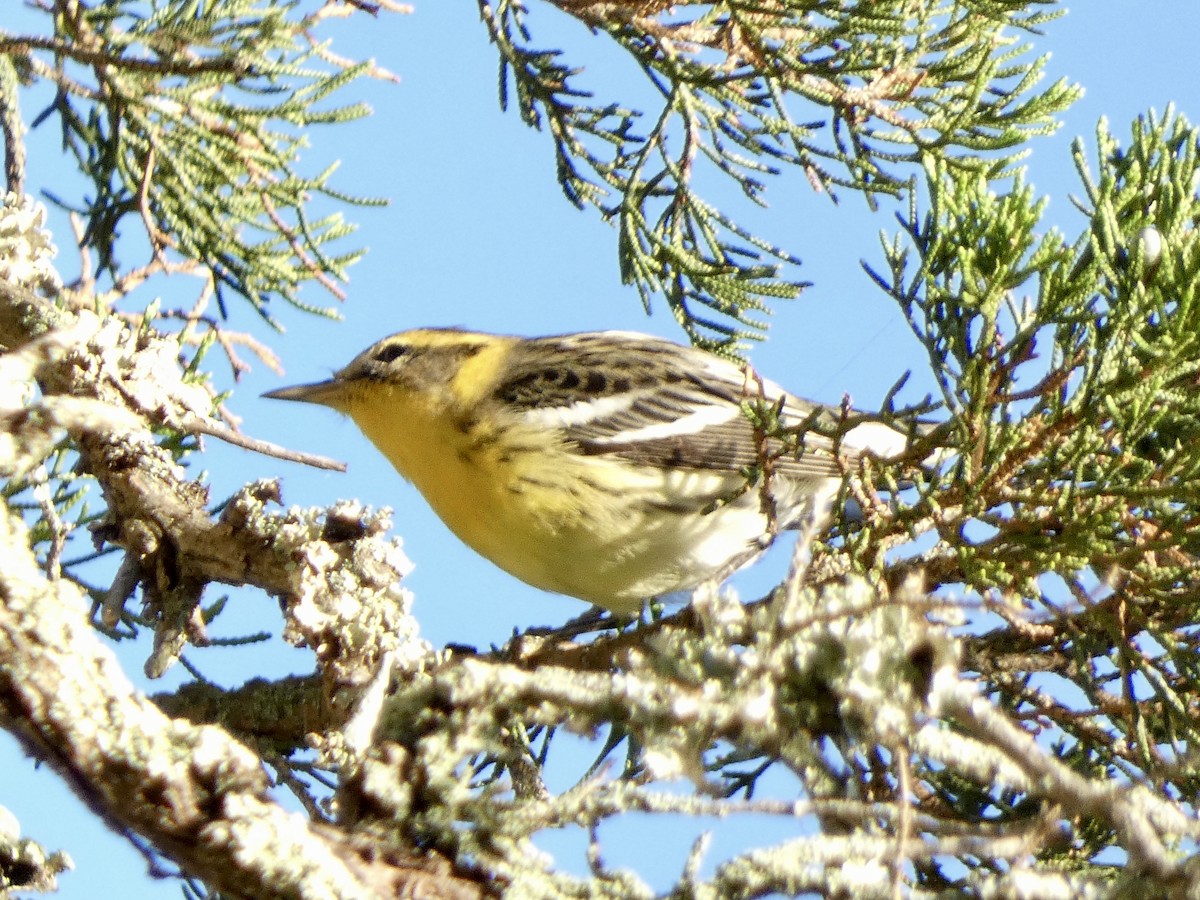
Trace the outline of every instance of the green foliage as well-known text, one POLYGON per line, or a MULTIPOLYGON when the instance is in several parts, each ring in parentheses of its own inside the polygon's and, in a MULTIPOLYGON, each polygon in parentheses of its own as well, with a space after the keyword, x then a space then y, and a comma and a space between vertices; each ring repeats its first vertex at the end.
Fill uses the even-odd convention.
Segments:
POLYGON ((65 144, 92 185, 92 195, 80 204, 60 195, 56 200, 84 217, 84 244, 96 250, 98 268, 117 280, 126 273, 117 260, 117 242, 130 222, 145 230, 156 263, 165 268, 173 261, 200 266, 209 271, 223 316, 227 313, 226 292, 241 294, 269 321, 268 302, 276 295, 298 305, 299 285, 315 280, 339 297, 346 267, 361 255, 361 249, 332 251, 330 246, 355 230, 337 210, 313 216, 311 197, 326 196, 338 202, 377 203, 339 194, 328 184, 334 168, 304 175, 298 163, 313 125, 345 123, 369 112, 363 104, 328 105, 332 95, 371 70, 369 65, 331 62, 305 32, 315 23, 298 10, 299 2, 160 0, 116 0, 105 3, 57 3, 52 14, 52 36, 9 37, 7 44, 26 49, 28 71, 57 85, 54 101, 38 118, 58 117, 65 144), (55 64, 40 60, 48 51, 55 64))
MULTIPOLYGON (((1171 796, 1194 796, 1200 785, 1194 765, 1178 765, 1197 740, 1189 711, 1200 688, 1200 578, 1195 551, 1200 522, 1200 306, 1197 301, 1200 201, 1195 191, 1200 131, 1170 110, 1137 120, 1126 148, 1100 123, 1094 169, 1080 140, 1073 146, 1087 226, 1072 242, 1039 228, 1044 203, 1017 179, 1008 193, 997 194, 981 177, 942 165, 927 165, 929 214, 911 214, 904 238, 884 243, 888 274, 872 273, 907 313, 942 383, 963 453, 954 481, 931 490, 910 516, 930 515, 947 543, 905 564, 933 572, 938 583, 958 583, 1010 623, 968 641, 968 667, 978 672, 1003 706, 1058 743, 1063 762, 1090 776, 1156 785, 1171 796)), ((1007 811, 989 795, 972 798, 947 772, 925 772, 969 819, 1017 824, 1029 814, 1019 804, 1007 811)), ((1124 843, 1120 832, 1092 824, 1080 830, 1082 844, 1044 857, 1064 865, 1124 843)), ((877 560, 883 549, 866 533, 850 536, 856 556, 877 560)))
POLYGON ((726 352, 741 337, 762 335, 769 301, 795 296, 804 285, 794 277, 800 261, 793 249, 755 233, 732 204, 709 198, 732 185, 750 203, 764 206, 768 183, 789 171, 803 173, 815 190, 834 198, 843 187, 867 198, 905 193, 912 164, 928 161, 994 177, 1015 162, 1028 138, 1054 129, 1054 118, 1079 92, 1062 82, 1038 91, 1043 60, 1029 58, 1013 32, 1032 31, 1057 15, 1047 3, 894 0, 852 4, 815 0, 661 4, 560 4, 592 30, 607 34, 644 74, 659 107, 643 114, 624 103, 597 101, 579 85, 584 73, 564 61, 562 52, 535 48, 523 0, 480 3, 481 14, 500 55, 502 103, 512 96, 525 123, 550 132, 559 181, 572 204, 593 207, 617 225, 622 276, 637 286, 646 305, 660 293, 695 343, 726 352))

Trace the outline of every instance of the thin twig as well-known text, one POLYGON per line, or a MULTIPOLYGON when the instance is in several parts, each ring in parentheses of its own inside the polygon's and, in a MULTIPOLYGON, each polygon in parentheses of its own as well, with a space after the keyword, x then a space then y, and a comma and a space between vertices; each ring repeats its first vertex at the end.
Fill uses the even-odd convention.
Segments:
POLYGON ((302 464, 325 470, 345 472, 347 468, 345 463, 323 456, 292 450, 270 442, 250 437, 216 422, 189 415, 184 417, 177 423, 179 427, 185 430, 218 438, 230 444, 268 456, 302 464))
POLYGON ((0 129, 3 133, 5 159, 4 166, 6 190, 20 197, 24 192, 25 156, 25 147, 23 139, 24 128, 19 109, 19 86, 16 70, 10 57, 0 55, 0 129))

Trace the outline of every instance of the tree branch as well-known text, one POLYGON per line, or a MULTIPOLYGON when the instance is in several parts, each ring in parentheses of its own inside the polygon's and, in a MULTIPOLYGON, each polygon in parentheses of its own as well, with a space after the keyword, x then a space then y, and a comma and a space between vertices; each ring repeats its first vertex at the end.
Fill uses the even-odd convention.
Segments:
POLYGON ((100 643, 83 615, 88 603, 65 579, 49 585, 28 548, 28 535, 19 520, 5 512, 0 515, 0 551, 6 563, 0 573, 0 719, 34 756, 49 763, 96 814, 121 834, 137 833, 186 869, 233 898, 381 898, 415 894, 452 900, 485 897, 484 887, 431 859, 370 852, 370 841, 311 824, 279 807, 271 798, 259 758, 220 729, 169 718, 127 681, 114 657, 100 643))

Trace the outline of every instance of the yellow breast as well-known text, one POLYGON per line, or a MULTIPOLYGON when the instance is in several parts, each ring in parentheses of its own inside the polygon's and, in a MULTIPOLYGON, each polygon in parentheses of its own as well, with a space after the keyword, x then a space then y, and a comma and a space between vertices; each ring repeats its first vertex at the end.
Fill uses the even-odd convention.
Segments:
POLYGON ((566 536, 575 531, 583 514, 582 498, 542 483, 545 478, 564 479, 566 469, 579 464, 547 435, 502 431, 498 425, 446 415, 446 410, 432 411, 402 392, 381 384, 374 389, 370 402, 352 402, 347 410, 357 425, 405 478, 414 484, 441 519, 469 546, 521 579, 541 588, 560 592, 566 590, 554 573, 557 559, 572 551, 559 545, 566 536))
POLYGON ((623 614, 637 611, 645 598, 686 588, 757 552, 766 525, 756 493, 744 491, 744 480, 736 473, 675 472, 631 465, 600 456, 583 456, 565 444, 558 432, 457 416, 393 385, 377 384, 357 399, 351 398, 343 407, 367 437, 420 492, 442 520, 464 543, 514 576, 538 588, 574 596, 623 614), (740 498, 705 515, 695 511, 701 504, 693 498, 715 495, 740 498))

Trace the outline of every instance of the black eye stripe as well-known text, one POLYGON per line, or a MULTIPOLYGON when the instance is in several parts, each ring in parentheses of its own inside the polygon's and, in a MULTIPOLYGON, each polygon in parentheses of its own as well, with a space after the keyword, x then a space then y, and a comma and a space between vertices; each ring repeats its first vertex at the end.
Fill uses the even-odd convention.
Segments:
POLYGON ((407 355, 411 349, 409 346, 401 344, 392 344, 380 349, 373 358, 380 363, 390 363, 403 356, 407 355))

